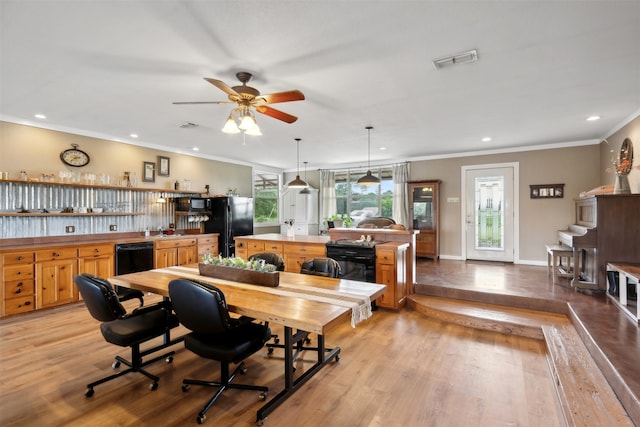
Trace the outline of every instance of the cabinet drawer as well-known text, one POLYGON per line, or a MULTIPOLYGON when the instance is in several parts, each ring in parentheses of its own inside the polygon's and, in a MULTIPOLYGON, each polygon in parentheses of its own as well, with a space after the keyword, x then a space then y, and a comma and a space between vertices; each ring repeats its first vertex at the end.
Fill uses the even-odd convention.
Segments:
POLYGON ((17 280, 9 281, 5 282, 4 287, 4 293, 5 299, 14 298, 14 297, 23 296, 33 295, 35 292, 35 281, 32 279, 25 280, 17 280))
POLYGON ((196 246, 196 238, 191 239, 186 239, 156 240, 155 245, 155 249, 167 249, 180 247, 191 246, 196 246))
POLYGON ((55 248, 44 250, 36 251, 36 261, 38 262, 54 260, 76 258, 77 256, 77 251, 76 247, 66 247, 64 248, 55 248))
POLYGON ((114 254, 114 244, 102 244, 98 245, 95 245, 78 248, 78 257, 82 258, 89 257, 99 256, 110 255, 114 254))
POLYGON ((274 242, 265 242, 264 247, 264 251, 267 252, 272 252, 280 254, 282 254, 283 250, 283 245, 282 243, 274 242))
POLYGON ((22 297, 6 299, 4 302, 5 306, 5 315, 9 315, 31 311, 35 309, 35 301, 34 296, 20 296, 22 297))
POLYGON ((210 244, 208 245, 198 245, 198 255, 199 257, 203 256, 208 253, 212 255, 213 256, 217 256, 218 252, 217 247, 217 245, 214 245, 210 244))
POLYGON ((434 234, 425 234, 421 233, 416 236, 416 240, 417 242, 426 243, 433 243, 434 239, 434 234))
POLYGON ((382 264, 391 264, 391 265, 395 264, 395 255, 396 251, 391 249, 378 249, 376 252, 376 257, 377 263, 382 264))
POLYGON ((249 252, 254 253, 259 252, 263 252, 265 248, 265 243, 262 241, 248 241, 247 244, 247 248, 249 252))
POLYGON ((315 245, 293 244, 284 244, 284 250, 285 254, 297 255, 301 255, 307 257, 313 257, 315 256, 324 257, 326 253, 326 249, 324 245, 315 245))
POLYGON ((19 265, 9 266, 4 268, 4 281, 23 280, 34 279, 34 269, 33 264, 27 264, 25 265, 19 265))
POLYGON ((218 237, 216 236, 209 236, 207 237, 198 237, 197 240, 197 244, 200 245, 210 245, 218 241, 218 237))
POLYGON ((34 263, 34 252, 16 252, 14 253, 7 253, 2 256, 3 261, 3 265, 9 265, 34 263))

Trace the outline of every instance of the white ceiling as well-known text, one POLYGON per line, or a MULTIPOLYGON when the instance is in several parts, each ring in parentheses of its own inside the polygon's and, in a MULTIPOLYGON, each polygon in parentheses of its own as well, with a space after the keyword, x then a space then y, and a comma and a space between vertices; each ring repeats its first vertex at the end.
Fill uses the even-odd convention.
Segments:
POLYGON ((488 150, 516 150, 525 147, 596 142, 640 112, 640 1, 628 1, 118 1, 0 0, 0 119, 187 153, 196 145, 204 157, 267 165, 287 170, 296 169, 295 137, 301 138, 300 161, 309 161, 309 168, 346 165, 367 165, 367 125, 374 125, 371 137, 371 163, 378 163, 488 150), (223 101, 227 96, 202 78, 219 79, 234 87, 236 71, 250 71, 255 77, 250 84, 265 94, 298 88, 307 96, 305 101, 277 104, 273 106, 300 118, 291 125, 260 114, 256 116, 264 136, 227 135, 219 132, 232 107, 228 105, 172 105, 173 101, 223 101), (477 48, 480 61, 437 70, 431 60, 477 48), (603 119, 587 123, 586 118, 596 113, 603 119), (183 122, 197 123, 197 128, 179 128, 183 122), (35 120, 34 113, 46 114, 47 120, 35 120))

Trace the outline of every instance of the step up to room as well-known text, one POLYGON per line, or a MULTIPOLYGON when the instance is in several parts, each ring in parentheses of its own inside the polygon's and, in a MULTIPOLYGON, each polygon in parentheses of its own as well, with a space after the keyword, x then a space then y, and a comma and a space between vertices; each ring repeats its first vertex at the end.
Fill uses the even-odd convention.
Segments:
POLYGON ((458 324, 464 326, 543 340, 542 325, 551 325, 557 323, 569 323, 566 316, 558 314, 492 304, 414 294, 409 297, 408 303, 411 308, 428 316, 443 321, 458 324))
POLYGON ((593 359, 574 327, 565 315, 464 300, 413 294, 408 298, 408 307, 429 317, 467 327, 480 329, 544 340, 547 350, 547 359, 566 422, 568 426, 630 426, 634 425, 611 387, 593 359))

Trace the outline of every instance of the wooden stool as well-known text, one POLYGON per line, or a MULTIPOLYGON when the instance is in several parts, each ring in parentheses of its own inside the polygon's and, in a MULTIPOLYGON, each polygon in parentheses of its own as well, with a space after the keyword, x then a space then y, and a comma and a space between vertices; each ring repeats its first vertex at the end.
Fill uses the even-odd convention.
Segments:
POLYGON ((573 278, 574 274, 573 269, 577 267, 572 264, 574 253, 572 248, 564 245, 556 244, 546 245, 547 255, 547 265, 548 269, 552 274, 552 280, 553 284, 559 284, 558 278, 561 277, 573 278), (566 258, 566 267, 563 263, 563 258, 566 258))

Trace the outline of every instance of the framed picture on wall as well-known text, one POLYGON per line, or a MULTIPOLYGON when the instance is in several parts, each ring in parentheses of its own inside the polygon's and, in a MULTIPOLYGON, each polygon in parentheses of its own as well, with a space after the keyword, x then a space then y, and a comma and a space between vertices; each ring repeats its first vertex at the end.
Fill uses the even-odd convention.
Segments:
POLYGON ((549 198, 564 198, 564 184, 544 184, 542 185, 530 185, 530 199, 549 198))
POLYGON ((143 162, 143 177, 142 181, 147 182, 155 182, 155 163, 151 162, 143 162))
POLYGON ((170 176, 170 157, 158 156, 158 176, 166 176, 166 177, 170 176))

